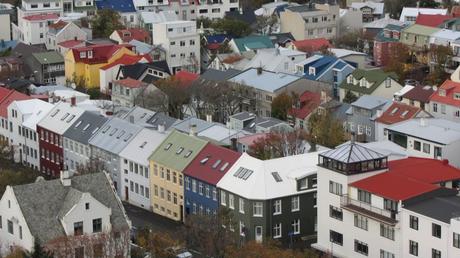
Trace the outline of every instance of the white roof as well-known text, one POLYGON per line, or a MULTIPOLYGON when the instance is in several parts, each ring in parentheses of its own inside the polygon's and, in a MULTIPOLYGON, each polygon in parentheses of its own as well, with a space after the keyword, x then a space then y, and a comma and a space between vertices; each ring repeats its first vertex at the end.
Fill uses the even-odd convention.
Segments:
POLYGON ((54 105, 44 101, 37 99, 31 99, 29 100, 15 101, 13 102, 18 110, 23 114, 23 121, 22 126, 26 127, 35 131, 37 123, 45 116, 47 115, 50 110, 54 107, 54 105))
POLYGON ((265 16, 269 16, 272 15, 278 6, 287 5, 292 6, 296 6, 300 5, 296 3, 291 3, 283 1, 276 1, 268 3, 267 4, 263 4, 262 7, 254 11, 254 14, 257 16, 261 16, 261 15, 265 16))
POLYGON ((318 152, 303 154, 263 161, 252 157, 244 153, 217 184, 218 187, 225 190, 236 194, 246 199, 259 200, 264 200, 277 198, 292 195, 298 193, 296 180, 317 173, 318 152), (233 175, 241 168, 253 171, 246 180, 233 175), (271 172, 277 172, 282 180, 281 182, 277 182, 271 172))
POLYGON ((212 140, 222 143, 226 144, 230 144, 230 139, 233 138, 240 138, 249 135, 249 133, 245 131, 241 130, 242 131, 235 130, 228 128, 223 125, 219 124, 215 124, 203 130, 197 134, 198 136, 205 137, 212 140))
POLYGON ((157 13, 155 12, 141 12, 141 17, 144 23, 147 24, 153 23, 152 24, 167 22, 170 21, 177 21, 180 19, 174 11, 161 11, 157 13))
POLYGON ((390 18, 391 17, 384 17, 384 18, 376 20, 372 21, 374 22, 367 23, 362 26, 365 28, 378 28, 382 29, 386 27, 388 25, 395 25, 402 26, 406 23, 405 22, 390 18))
POLYGON ((454 31, 446 29, 442 29, 442 30, 436 32, 432 34, 431 33, 430 42, 431 44, 444 45, 449 45, 449 43, 451 43, 460 38, 460 32, 458 31, 454 31))
POLYGON ((37 125, 41 127, 54 132, 61 135, 82 115, 85 110, 79 107, 75 106, 71 106, 71 104, 66 102, 60 102, 55 105, 53 109, 44 117, 39 121, 37 125))
MULTIPOLYGON (((388 156, 389 161, 390 160, 395 160, 402 159, 408 157, 408 154, 406 149, 400 146, 395 143, 388 140, 385 140, 381 141, 365 143, 359 143, 355 142, 355 144, 363 146, 367 148, 375 151, 385 156, 388 156)), ((347 142, 337 147, 348 144, 351 142, 347 142)))
POLYGON ((426 118, 418 118, 400 122, 388 127, 388 129, 397 132, 429 141, 444 144, 446 145, 460 140, 460 124, 455 122, 449 121, 444 119, 426 118))
POLYGON ((249 62, 245 64, 245 67, 241 70, 245 70, 249 68, 256 68, 262 66, 265 70, 270 71, 276 71, 277 67, 278 67, 282 64, 287 61, 291 61, 290 57, 299 56, 304 56, 305 58, 305 53, 300 51, 283 48, 280 47, 278 51, 274 48, 268 49, 262 49, 258 50, 256 54, 249 62), (279 51, 279 53, 276 52, 279 51))
POLYGON ((68 90, 64 90, 58 89, 60 90, 56 90, 52 91, 52 95, 53 93, 56 97, 60 97, 65 99, 69 99, 72 97, 79 97, 79 98, 83 97, 89 99, 90 97, 89 95, 75 90, 70 89, 68 90))
POLYGON ((367 2, 353 2, 351 5, 352 8, 358 10, 366 6, 371 8, 374 10, 373 13, 382 15, 384 12, 384 3, 378 3, 369 1, 367 2))
POLYGON ((157 131, 143 128, 120 153, 120 157, 136 162, 136 163, 148 166, 149 162, 148 159, 149 157, 169 134, 168 132, 161 133, 157 131))
POLYGON ((342 58, 351 55, 361 55, 366 56, 366 54, 361 52, 354 51, 346 49, 336 48, 330 48, 329 51, 330 51, 338 58, 342 58))
POLYGON ((448 13, 448 9, 442 9, 428 8, 408 7, 404 7, 401 13, 400 17, 400 21, 406 21, 405 17, 417 17, 419 13, 420 14, 425 14, 434 15, 436 14, 445 15, 448 13))
POLYGON ((415 86, 409 85, 405 85, 403 88, 394 93, 394 96, 402 96, 406 93, 412 90, 415 86))

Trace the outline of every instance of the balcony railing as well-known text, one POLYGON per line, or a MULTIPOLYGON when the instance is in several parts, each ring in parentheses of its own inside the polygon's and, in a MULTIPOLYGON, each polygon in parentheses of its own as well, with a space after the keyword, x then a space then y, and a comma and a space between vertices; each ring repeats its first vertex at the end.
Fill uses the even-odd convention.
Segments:
POLYGON ((361 214, 362 215, 375 219, 388 224, 394 225, 398 222, 397 217, 397 212, 383 209, 371 205, 371 204, 361 201, 352 198, 347 195, 341 195, 341 207, 344 209, 361 214))

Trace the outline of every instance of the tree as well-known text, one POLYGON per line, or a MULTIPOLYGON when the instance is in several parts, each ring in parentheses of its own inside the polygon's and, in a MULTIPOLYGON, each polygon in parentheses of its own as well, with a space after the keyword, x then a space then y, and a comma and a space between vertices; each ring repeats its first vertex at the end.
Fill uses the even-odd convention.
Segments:
POLYGON ((366 50, 366 47, 372 39, 361 30, 354 30, 356 31, 351 31, 346 33, 341 36, 334 39, 334 46, 344 48, 351 49, 356 51, 363 52, 366 50))
MULTIPOLYGON (((13 250, 9 252, 9 254, 4 257, 6 258, 23 258, 27 257, 26 254, 22 248, 18 247, 13 247, 13 250)), ((2 257, 1 254, 0 257, 2 257)))
POLYGON ((276 158, 283 157, 300 154, 310 151, 305 148, 306 144, 309 139, 308 133, 303 130, 299 129, 294 131, 283 131, 277 132, 273 131, 257 139, 249 146, 249 150, 248 154, 254 157, 262 160, 266 160, 276 158))
POLYGON ((434 65, 431 72, 428 77, 428 79, 431 83, 436 85, 440 84, 446 80, 449 76, 445 69, 449 66, 450 59, 453 53, 451 48, 446 46, 438 45, 431 45, 429 53, 429 59, 434 65))
POLYGON ((319 144, 326 147, 333 148, 342 143, 345 142, 345 135, 344 130, 342 124, 338 120, 334 119, 332 115, 328 112, 324 112, 320 113, 316 112, 317 113, 312 114, 309 120, 309 138, 310 144, 319 144))
POLYGON ((79 164, 76 168, 76 172, 81 175, 88 174, 98 173, 103 172, 107 170, 105 163, 100 159, 97 157, 91 156, 87 162, 83 164, 79 164))
POLYGON ((137 238, 137 242, 139 246, 152 253, 154 257, 161 257, 159 258, 168 257, 176 257, 167 250, 172 247, 182 246, 182 243, 172 237, 168 233, 162 232, 152 232, 147 229, 141 229, 138 234, 137 238))
POLYGON ((440 3, 439 3, 434 0, 420 0, 419 2, 419 6, 422 8, 438 8, 440 5, 440 3))
POLYGON ((341 100, 345 103, 351 103, 355 102, 358 98, 354 93, 350 91, 346 91, 346 93, 343 100, 341 100))
POLYGON ((408 72, 407 66, 411 66, 407 63, 411 61, 412 56, 408 47, 401 43, 396 43, 389 46, 387 55, 384 56, 382 62, 384 65, 384 72, 392 72, 396 74, 401 82, 402 82, 407 78, 408 72))
POLYGON ((271 34, 273 30, 275 25, 278 23, 278 19, 276 15, 274 14, 270 15, 272 16, 265 16, 261 15, 256 17, 256 24, 257 32, 258 32, 263 35, 270 34, 271 34))
POLYGON ((251 27, 246 23, 240 20, 238 20, 230 18, 221 18, 223 19, 218 19, 212 22, 210 26, 212 28, 216 31, 220 32, 224 32, 236 38, 250 35, 252 31, 251 27))
POLYGON ((272 113, 272 117, 285 121, 287 120, 287 116, 289 111, 292 107, 294 103, 293 98, 293 97, 288 94, 284 92, 274 98, 271 104, 272 113))
POLYGON ((52 252, 50 252, 44 249, 38 241, 36 240, 34 243, 34 248, 32 253, 29 254, 30 258, 52 258, 54 257, 52 252))
POLYGON ((160 100, 154 102, 159 110, 166 110, 169 115, 179 119, 183 119, 184 113, 184 105, 188 104, 190 100, 190 91, 187 86, 185 86, 183 82, 174 76, 172 76, 166 79, 159 80, 156 82, 156 86, 161 92, 154 93, 150 96, 160 100))
POLYGON ((41 174, 38 172, 25 167, 19 168, 16 166, 7 163, 11 161, 0 159, 0 196, 2 196, 8 185, 12 186, 16 185, 20 185, 29 183, 33 183, 41 174), (5 169, 4 166, 9 166, 7 165, 11 165, 11 168, 5 169))
POLYGON ((112 9, 103 9, 98 11, 95 17, 91 20, 91 24, 93 35, 93 37, 107 38, 116 30, 122 29, 123 27, 120 14, 116 11, 112 9))
POLYGON ((319 258, 320 256, 312 250, 300 250, 286 249, 282 248, 278 241, 266 241, 263 243, 258 243, 254 241, 251 241, 242 246, 237 247, 233 246, 228 246, 227 248, 225 257, 251 258, 278 258, 282 257, 297 258, 319 258))

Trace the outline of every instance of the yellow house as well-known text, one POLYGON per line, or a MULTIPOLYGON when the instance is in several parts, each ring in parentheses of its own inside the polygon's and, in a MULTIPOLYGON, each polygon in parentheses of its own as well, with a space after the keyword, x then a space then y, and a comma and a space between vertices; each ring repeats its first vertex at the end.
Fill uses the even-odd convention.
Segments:
POLYGON ((95 45, 73 48, 65 54, 65 74, 67 82, 74 82, 78 85, 83 85, 87 88, 99 88, 100 80, 100 75, 99 68, 103 66, 111 63, 118 59, 125 54, 136 55, 132 50, 133 46, 125 44, 120 45, 102 44, 95 45))
POLYGON ((174 130, 153 153, 149 159, 151 175, 150 179, 151 199, 151 207, 153 207, 153 212, 160 215, 176 221, 183 221, 184 211, 184 178, 183 171, 193 160, 206 145, 208 141, 174 130))

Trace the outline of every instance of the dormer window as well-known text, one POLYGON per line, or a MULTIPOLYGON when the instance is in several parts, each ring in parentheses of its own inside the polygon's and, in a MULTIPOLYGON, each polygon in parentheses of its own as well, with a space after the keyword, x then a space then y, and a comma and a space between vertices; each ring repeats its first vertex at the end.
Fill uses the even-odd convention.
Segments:
POLYGON ((439 93, 438 91, 439 96, 441 96, 445 97, 446 96, 446 92, 445 89, 439 89, 439 93))
POLYGON ((460 100, 460 93, 454 93, 453 98, 456 100, 460 100))
POLYGON ((86 58, 86 52, 82 51, 84 52, 80 52, 80 58, 86 58))
POLYGON ((309 67, 309 75, 315 75, 315 68, 313 67, 309 67))
POLYGON ((366 87, 367 85, 366 79, 364 78, 363 77, 360 81, 360 86, 362 87, 366 87))
POLYGON ((90 50, 88 52, 88 58, 93 58, 93 52, 94 51, 90 50))
POLYGON ((352 84, 353 82, 353 78, 351 75, 347 77, 347 82, 348 84, 352 84))

